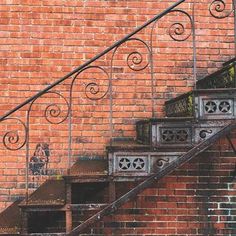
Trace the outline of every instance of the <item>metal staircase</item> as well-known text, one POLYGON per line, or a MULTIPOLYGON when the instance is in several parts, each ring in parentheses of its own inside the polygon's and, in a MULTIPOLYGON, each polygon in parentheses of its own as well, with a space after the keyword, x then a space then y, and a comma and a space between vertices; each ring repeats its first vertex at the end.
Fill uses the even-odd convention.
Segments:
MULTIPOLYGON (((156 181, 167 175, 207 149, 220 139, 229 135, 236 127, 234 110, 236 97, 235 89, 229 87, 219 88, 198 89, 166 102, 166 110, 171 106, 178 107, 177 102, 183 104, 182 99, 189 101, 196 101, 196 105, 190 104, 196 112, 190 111, 196 116, 188 117, 177 117, 172 109, 171 117, 157 119, 141 120, 137 122, 137 136, 135 140, 126 139, 114 140, 107 148, 108 158, 91 158, 78 160, 71 168, 69 174, 58 180, 54 179, 47 181, 25 201, 15 203, 0 215, 3 224, 0 228, 2 234, 15 235, 38 235, 78 235, 106 215, 114 213, 121 206, 156 181), (127 192, 120 192, 119 185, 123 183, 133 183, 133 187, 127 192), (10 217, 14 214, 13 222, 5 220, 10 217), (213 103, 209 111, 208 104, 213 103)), ((233 79, 236 63, 235 58, 227 67, 227 71, 231 73, 229 80, 233 79)), ((183 105, 180 109, 176 109, 177 113, 185 115, 189 110, 188 106, 183 105)), ((216 77, 208 76, 207 81, 212 79, 216 77)), ((218 75, 219 80, 225 77, 218 75)))
MULTIPOLYGON (((176 9, 186 0, 181 0, 176 3, 101 53, 45 89, 41 91, 1 117, 0 122, 15 120, 22 126, 25 133, 24 141, 17 148, 13 147, 20 139, 11 139, 11 132, 7 132, 2 139, 5 147, 11 150, 20 150, 22 146, 26 148, 26 196, 23 201, 15 203, 0 214, 0 234, 9 235, 78 235, 106 215, 114 213, 118 208, 155 182, 159 180, 201 153, 210 147, 221 138, 227 137, 234 148, 229 135, 236 127, 236 90, 235 86, 236 76, 236 57, 225 63, 221 69, 201 79, 196 82, 196 49, 194 17, 182 10, 176 9), (110 110, 110 143, 106 149, 107 157, 80 157, 72 166, 72 131, 73 127, 72 102, 73 85, 76 79, 83 71, 95 68, 101 70, 101 67, 91 64, 108 53, 112 51, 112 60, 116 52, 121 45, 130 41, 141 43, 148 49, 149 62, 141 70, 150 65, 151 74, 153 78, 153 48, 143 41, 136 38, 136 34, 151 24, 155 25, 157 21, 166 15, 175 12, 182 13, 190 19, 192 33, 182 41, 187 39, 192 35, 193 54, 192 58, 193 66, 194 89, 190 91, 165 102, 165 118, 153 118, 136 121, 136 139, 114 137, 112 103, 113 105, 112 88, 112 65, 107 89, 102 95, 95 98, 89 96, 99 94, 99 86, 94 82, 86 85, 86 92, 90 91, 90 95, 85 95, 93 101, 102 99, 109 93, 110 110), (34 102, 45 95, 59 96, 59 100, 65 103, 68 109, 60 120, 56 120, 61 113, 54 110, 49 111, 52 119, 48 118, 48 106, 45 111, 45 117, 49 123, 58 124, 68 121, 68 169, 67 174, 49 179, 33 193, 29 194, 29 178, 30 144, 29 139, 31 110, 34 102), (69 79, 70 79, 69 100, 52 89, 69 79), (12 116, 21 109, 26 109, 26 121, 12 116), (125 183, 131 186, 127 193, 118 186, 125 183), (7 138, 10 144, 6 143, 7 138)), ((154 89, 152 83, 152 109, 155 109, 155 102, 154 89)), ((137 58, 133 60, 135 66, 140 64, 137 58)), ((178 41, 174 36, 170 35, 173 40, 178 41)), ((134 71, 134 67, 128 67, 134 71)), ((133 55, 129 53, 128 58, 133 55)))

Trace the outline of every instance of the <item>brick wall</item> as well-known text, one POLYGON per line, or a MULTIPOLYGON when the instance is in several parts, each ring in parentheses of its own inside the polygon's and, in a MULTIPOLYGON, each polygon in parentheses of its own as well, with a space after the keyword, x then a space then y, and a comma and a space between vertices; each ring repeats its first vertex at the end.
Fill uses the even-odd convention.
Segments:
POLYGON ((98 223, 96 227, 91 228, 81 235, 153 235, 157 236, 184 235, 192 236, 199 235, 199 236, 212 235, 222 236, 235 235, 236 231, 235 224, 235 161, 235 156, 231 154, 224 154, 219 152, 209 153, 203 154, 177 170, 145 190, 141 193, 133 200, 128 202, 115 213, 103 218, 102 222, 98 223))
MULTIPOLYGON (((168 7, 174 1, 154 1, 150 0, 136 1, 103 1, 99 0, 93 1, 27 0, 3 0, 0 4, 0 111, 3 114, 34 94, 94 56, 141 24, 168 7)), ((152 117, 152 87, 147 48, 142 42, 137 40, 125 43, 115 53, 111 52, 94 63, 85 71, 78 76, 74 83, 72 101, 72 154, 73 160, 80 156, 102 156, 105 152, 105 147, 111 138, 110 125, 110 106, 113 110, 112 117, 113 137, 135 137, 135 120, 152 117), (137 50, 143 55, 143 62, 136 67, 128 55, 137 50), (111 95, 107 92, 112 71, 112 102, 111 95), (96 94, 96 82, 101 90, 96 94), (95 100, 104 95, 103 99, 95 100)), ((50 93, 37 100, 31 107, 27 105, 15 113, 11 117, 17 117, 21 120, 11 119, 1 123, 0 132, 5 141, 0 143, 0 209, 4 208, 10 203, 24 194, 26 157, 25 150, 25 124, 29 130, 29 160, 41 150, 41 155, 49 159, 48 170, 40 169, 35 175, 31 169, 29 180, 32 190, 49 175, 61 175, 68 166, 68 111, 69 91, 73 78, 73 77, 59 85, 50 93), (18 131, 19 139, 8 139, 12 134, 7 131, 18 131), (47 143, 47 149, 36 149, 41 145, 47 143), (5 146, 20 150, 12 151, 8 150, 5 146), (27 126, 27 113, 31 115, 27 126), (49 148, 49 155, 45 154, 49 148)), ((187 16, 173 12, 155 26, 153 32, 153 78, 155 102, 154 106, 155 116, 163 116, 163 102, 167 99, 186 91, 190 90, 193 84, 192 67, 192 40, 191 36, 185 41, 173 41, 168 34, 170 26, 169 22, 175 23, 177 18, 185 25, 186 30, 179 40, 186 38, 191 30, 187 16)), ((230 18, 219 19, 213 18, 209 12, 210 1, 198 0, 195 9, 198 63, 198 78, 220 67, 222 62, 230 58, 234 52, 233 44, 234 40, 232 13, 230 18)), ((150 45, 150 38, 151 26, 141 32, 136 36, 150 45)), ((180 6, 191 14, 192 10, 191 0, 180 6)), ((230 11, 228 1, 225 10, 230 11)), ((172 26, 170 33, 174 32, 172 26)))

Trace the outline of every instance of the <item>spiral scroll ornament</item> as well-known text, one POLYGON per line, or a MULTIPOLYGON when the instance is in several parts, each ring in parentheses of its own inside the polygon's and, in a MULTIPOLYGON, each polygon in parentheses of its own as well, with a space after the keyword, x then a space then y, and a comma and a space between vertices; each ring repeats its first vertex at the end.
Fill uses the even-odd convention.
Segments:
POLYGON ((69 104, 66 98, 60 94, 56 92, 49 92, 45 94, 52 94, 56 95, 59 99, 57 100, 60 101, 61 99, 62 103, 61 104, 57 104, 55 103, 51 104, 46 107, 44 115, 46 120, 50 123, 53 124, 59 124, 63 122, 67 119, 69 112, 69 104), (65 109, 61 109, 64 107, 65 107, 65 109))
MULTIPOLYGON (((221 19, 229 17, 230 15, 233 11, 233 7, 230 8, 232 9, 228 9, 227 5, 231 3, 225 3, 225 1, 221 0, 215 0, 210 4, 209 11, 210 13, 214 18, 221 19)), ((231 5, 233 5, 232 2, 231 5)))
POLYGON ((109 91, 109 76, 107 71, 101 67, 99 66, 90 66, 85 68, 81 71, 76 74, 71 84, 70 95, 71 98, 72 96, 73 90, 76 79, 80 78, 92 81, 93 82, 84 83, 85 89, 85 96, 90 100, 98 100, 102 99, 106 96, 109 91), (87 77, 85 76, 88 75, 90 76, 93 75, 93 78, 87 77))
POLYGON ((205 130, 201 130, 199 133, 199 135, 201 139, 205 139, 207 137, 207 133, 208 135, 213 133, 213 130, 210 129, 210 130, 203 129, 205 130))
POLYGON ((13 118, 7 118, 3 121, 11 120, 12 121, 16 121, 16 124, 13 125, 11 121, 11 124, 9 124, 9 128, 14 127, 14 130, 11 130, 7 132, 3 135, 3 144, 6 149, 14 151, 17 150, 21 149, 25 144, 27 135, 26 136, 27 130, 25 123, 20 120, 21 119, 13 118))
POLYGON ((169 163, 170 159, 169 161, 169 158, 164 159, 166 158, 161 158, 157 160, 156 163, 157 167, 161 168, 165 165, 163 164, 169 163))
POLYGON ((147 68, 150 63, 150 58, 151 50, 147 43, 142 40, 138 38, 129 38, 115 49, 112 56, 112 69, 113 67, 113 62, 115 62, 115 55, 117 55, 117 51, 121 50, 121 54, 127 55, 126 60, 126 62, 129 68, 130 69, 134 71, 141 71, 147 68))
POLYGON ((86 97, 91 100, 98 100, 103 98, 106 94, 106 92, 104 93, 102 93, 100 87, 101 87, 98 83, 92 82, 88 84, 87 83, 85 90, 86 97))
POLYGON ((144 62, 144 59, 142 54, 136 51, 131 53, 130 53, 127 58, 127 64, 130 69, 134 71, 139 71, 143 70, 147 67, 149 63, 148 61, 144 62))
POLYGON ((186 12, 182 10, 172 10, 171 13, 177 13, 183 17, 188 18, 189 23, 185 22, 187 21, 183 19, 183 22, 185 23, 177 22, 173 23, 169 28, 169 36, 175 41, 186 41, 192 34, 193 28, 193 24, 191 16, 186 12), (191 27, 188 26, 190 25, 191 27))
POLYGON ((186 34, 186 30, 183 24, 179 23, 174 23, 174 25, 173 23, 169 29, 169 34, 172 39, 176 41, 184 41, 188 39, 190 35, 191 34, 186 34))

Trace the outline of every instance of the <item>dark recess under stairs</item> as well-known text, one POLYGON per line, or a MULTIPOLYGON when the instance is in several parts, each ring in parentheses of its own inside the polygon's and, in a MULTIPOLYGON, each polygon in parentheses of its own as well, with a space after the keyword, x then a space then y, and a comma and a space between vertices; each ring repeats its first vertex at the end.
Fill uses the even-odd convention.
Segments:
POLYGON ((59 180, 53 179, 47 181, 29 197, 28 202, 23 201, 14 203, 0 214, 0 234, 9 235, 77 235, 103 217, 114 212, 121 206, 156 181, 162 178, 207 149, 221 138, 229 135, 236 127, 236 109, 235 68, 236 62, 235 58, 223 65, 222 69, 198 81, 196 89, 166 102, 165 106, 167 118, 141 120, 136 124, 137 136, 136 140, 117 140, 107 147, 108 158, 91 158, 78 160, 70 170, 70 174, 59 180), (125 182, 129 183, 134 186, 127 193, 120 186, 125 182))

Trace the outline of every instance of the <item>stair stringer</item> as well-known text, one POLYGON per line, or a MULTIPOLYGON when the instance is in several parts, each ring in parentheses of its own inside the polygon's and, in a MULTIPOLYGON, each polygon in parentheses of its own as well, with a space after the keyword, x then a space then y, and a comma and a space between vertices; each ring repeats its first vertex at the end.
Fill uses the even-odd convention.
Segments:
POLYGON ((159 180, 163 177, 169 174, 177 168, 181 166, 203 152, 215 143, 216 141, 230 133, 230 132, 236 128, 236 120, 233 120, 231 123, 225 126, 220 130, 216 133, 204 141, 195 146, 174 161, 167 165, 162 169, 156 173, 147 178, 142 182, 125 194, 120 197, 116 200, 111 203, 103 209, 89 218, 78 226, 73 229, 68 235, 73 236, 77 236, 81 231, 85 229, 89 226, 102 219, 105 215, 110 214, 114 212, 125 203, 130 200, 146 188, 150 186, 153 182, 159 180))

